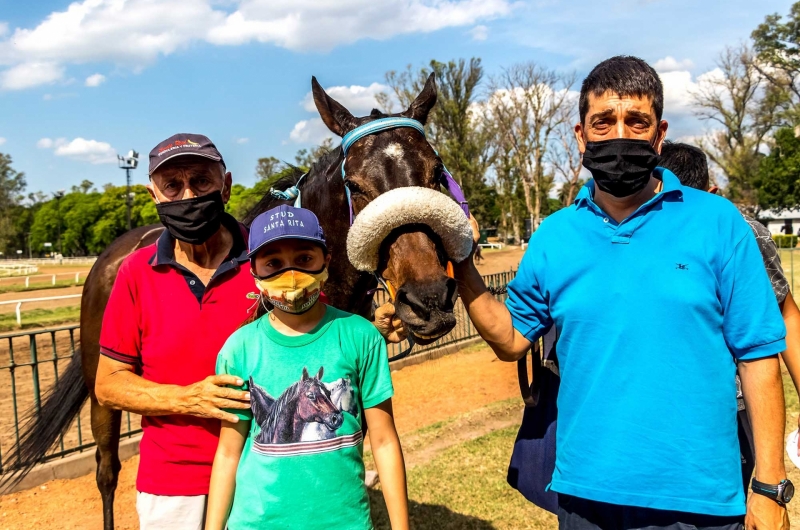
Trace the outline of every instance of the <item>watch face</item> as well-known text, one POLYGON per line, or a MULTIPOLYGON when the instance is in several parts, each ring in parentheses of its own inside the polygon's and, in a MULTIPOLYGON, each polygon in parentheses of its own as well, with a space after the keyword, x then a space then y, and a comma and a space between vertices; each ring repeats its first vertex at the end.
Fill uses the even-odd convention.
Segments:
POLYGON ((784 503, 788 503, 793 497, 795 490, 792 482, 787 479, 784 484, 784 488, 782 492, 782 499, 784 503))

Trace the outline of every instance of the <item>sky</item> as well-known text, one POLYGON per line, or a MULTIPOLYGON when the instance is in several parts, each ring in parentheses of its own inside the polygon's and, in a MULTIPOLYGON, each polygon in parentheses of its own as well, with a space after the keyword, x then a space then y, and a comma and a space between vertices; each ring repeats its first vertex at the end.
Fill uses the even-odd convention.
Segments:
POLYGON ((547 0, 519 2, 512 0, 183 0, 85 0, 76 2, 0 0, 0 152, 12 155, 14 168, 25 173, 29 190, 50 193, 89 180, 97 184, 124 184, 125 172, 117 167, 116 155, 138 150, 143 164, 133 172, 133 183, 147 183, 147 153, 160 141, 179 131, 205 134, 215 142, 236 182, 252 186, 257 158, 273 156, 292 163, 296 150, 315 145, 330 134, 321 122, 309 94, 312 74, 339 101, 357 115, 369 114, 376 93, 387 90, 384 73, 439 60, 480 57, 489 77, 516 63, 530 61, 583 78, 599 61, 617 54, 637 55, 656 67, 665 85, 665 117, 670 123, 668 138, 681 139, 702 135, 708 126, 693 116, 690 101, 692 87, 714 73, 716 59, 725 47, 742 43, 767 14, 788 12, 792 2, 775 0, 547 0))

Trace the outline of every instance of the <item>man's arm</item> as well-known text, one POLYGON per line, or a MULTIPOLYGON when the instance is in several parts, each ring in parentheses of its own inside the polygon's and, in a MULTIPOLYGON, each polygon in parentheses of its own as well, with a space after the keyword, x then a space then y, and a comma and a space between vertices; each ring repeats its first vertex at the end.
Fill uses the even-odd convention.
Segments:
POLYGON ((471 320, 481 336, 489 345, 500 360, 510 362, 515 361, 523 357, 531 346, 531 342, 514 328, 510 312, 503 303, 499 301, 489 292, 484 283, 470 256, 465 261, 454 266, 455 278, 458 282, 459 294, 471 320))
MULTIPOLYGON (((783 445, 785 416, 784 399, 779 362, 777 355, 749 361, 741 361, 738 366, 747 413, 751 423, 754 439, 756 463, 755 476, 756 480, 769 484, 777 484, 786 478, 783 455, 783 445)), ((767 497, 753 493, 749 498, 745 526, 749 530, 789 528, 788 517, 786 509, 767 497)))
POLYGON ((239 387, 243 385, 242 378, 230 375, 215 375, 188 386, 184 386, 160 384, 148 381, 135 373, 134 366, 101 355, 98 366, 95 388, 97 399, 102 405, 115 409, 123 410, 146 416, 156 416, 174 414, 184 414, 207 418, 215 418, 235 423, 240 419, 222 409, 250 409, 249 392, 241 391, 225 387, 230 385, 239 387))

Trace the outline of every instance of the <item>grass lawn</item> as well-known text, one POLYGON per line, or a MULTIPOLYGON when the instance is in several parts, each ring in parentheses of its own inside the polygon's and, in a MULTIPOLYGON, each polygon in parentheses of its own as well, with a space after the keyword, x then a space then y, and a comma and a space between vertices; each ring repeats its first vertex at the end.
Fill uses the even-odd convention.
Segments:
POLYGON ((17 325, 15 313, 0 314, 0 332, 16 331, 22 329, 38 328, 78 322, 80 317, 80 306, 70 306, 53 309, 35 309, 22 312, 22 324, 21 328, 17 325))
MULTIPOLYGON (((472 529, 477 530, 515 530, 556 528, 557 524, 555 517, 531 504, 507 484, 506 477, 508 462, 518 427, 512 427, 493 432, 474 440, 450 448, 428 463, 411 469, 408 475, 411 527, 420 530, 472 529)), ((390 528, 381 492, 377 490, 370 490, 370 497, 376 530, 386 530, 390 528)))
MULTIPOLYGON (((507 468, 518 427, 514 426, 491 432, 476 439, 455 445, 443 451, 426 463, 411 468, 408 473, 408 485, 412 528, 423 530, 516 530, 557 528, 557 520, 554 516, 532 505, 506 483, 507 468)), ((475 415, 496 413, 514 407, 515 400, 504 400, 490 405, 478 411, 431 425, 413 433, 407 449, 413 452, 420 446, 445 436, 457 426, 476 421, 475 415)), ((797 428, 800 403, 788 373, 783 378, 786 400, 787 417, 786 434, 797 428)), ((386 530, 390 528, 383 498, 379 488, 369 490, 375 530, 386 530)), ((789 513, 792 526, 800 525, 800 504, 789 503, 789 513)), ((792 481, 800 485, 800 471, 786 458, 787 470, 792 481)), ((368 451, 364 456, 369 468, 373 465, 371 455, 368 451)))

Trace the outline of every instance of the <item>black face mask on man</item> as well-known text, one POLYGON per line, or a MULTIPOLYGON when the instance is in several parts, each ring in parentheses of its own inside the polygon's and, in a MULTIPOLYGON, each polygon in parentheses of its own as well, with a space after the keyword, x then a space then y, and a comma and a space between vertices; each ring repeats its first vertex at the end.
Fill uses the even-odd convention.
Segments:
POLYGON ((216 191, 209 194, 187 199, 156 204, 156 209, 162 223, 168 230, 172 236, 181 241, 191 244, 198 245, 204 243, 220 228, 224 206, 221 191, 216 191))
POLYGON ((658 165, 659 157, 649 140, 643 140, 619 138, 594 142, 586 142, 586 148, 583 157, 582 163, 591 173, 597 186, 602 190, 620 199, 634 194, 646 187, 653 169, 658 165))

